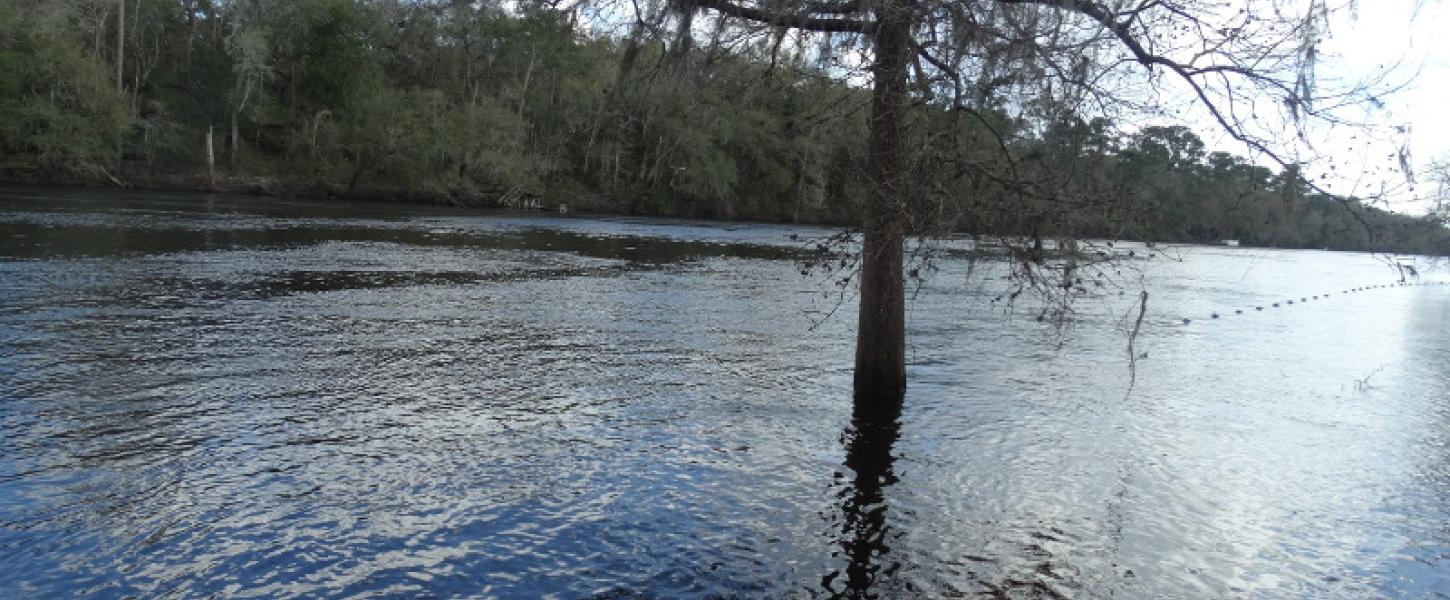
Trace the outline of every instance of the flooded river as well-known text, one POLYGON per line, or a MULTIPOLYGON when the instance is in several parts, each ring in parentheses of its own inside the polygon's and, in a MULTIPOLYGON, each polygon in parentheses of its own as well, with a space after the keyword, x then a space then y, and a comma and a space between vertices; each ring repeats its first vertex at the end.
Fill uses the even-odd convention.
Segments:
POLYGON ((832 281, 800 274, 799 243, 831 232, 801 227, 535 216, 198 195, 0 188, 0 597, 196 597, 799 598, 838 597, 1258 598, 1450 597, 1450 285, 1450 272, 1428 268, 1415 286, 1401 286, 1383 258, 1364 254, 1184 246, 1123 262, 1118 283, 1081 302, 1066 328, 1040 321, 1030 298, 1005 306, 1001 265, 946 258, 909 303, 909 390, 898 419, 852 421, 853 297, 838 298, 832 281), (1150 293, 1131 393, 1127 341, 1140 287, 1150 293))

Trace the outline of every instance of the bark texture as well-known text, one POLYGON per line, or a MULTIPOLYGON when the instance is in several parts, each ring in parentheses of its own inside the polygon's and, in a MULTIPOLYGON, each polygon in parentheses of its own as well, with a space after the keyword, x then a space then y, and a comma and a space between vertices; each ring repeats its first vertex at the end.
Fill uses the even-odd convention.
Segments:
POLYGON ((910 55, 910 10, 904 0, 888 0, 878 8, 877 25, 872 36, 875 52, 873 68, 874 84, 869 131, 868 155, 873 193, 866 207, 854 383, 857 399, 895 398, 906 388, 903 250, 905 227, 903 212, 905 187, 905 114, 907 98, 907 72, 910 55))

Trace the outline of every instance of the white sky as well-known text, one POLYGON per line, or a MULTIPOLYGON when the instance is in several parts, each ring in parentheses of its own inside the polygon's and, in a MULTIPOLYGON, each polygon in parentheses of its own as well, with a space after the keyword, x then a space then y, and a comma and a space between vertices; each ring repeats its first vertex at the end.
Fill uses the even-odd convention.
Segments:
MULTIPOLYGON (((1436 185, 1430 181, 1428 165, 1434 159, 1450 160, 1450 6, 1441 5, 1444 0, 1330 0, 1333 6, 1358 8, 1334 13, 1316 64, 1316 94, 1340 92, 1356 83, 1378 79, 1382 108, 1351 107, 1334 113, 1349 122, 1372 124, 1370 129, 1351 127, 1311 127, 1306 133, 1311 150, 1293 140, 1294 127, 1282 124, 1282 133, 1268 139, 1269 145, 1288 160, 1308 160, 1304 175, 1334 193, 1371 199, 1377 207, 1410 214, 1424 214, 1435 206, 1436 185), (1401 147, 1407 149, 1416 180, 1413 186, 1398 167, 1401 147)), ((1187 87, 1167 77, 1151 98, 1165 109, 1162 114, 1139 116, 1137 125, 1185 124, 1199 134, 1210 149, 1248 157, 1277 172, 1280 166, 1231 138, 1192 97, 1187 87)), ((1124 123, 1131 131, 1135 117, 1126 114, 1124 123)))
MULTIPOLYGON (((1433 159, 1450 157, 1450 10, 1437 0, 1382 0, 1360 2, 1356 14, 1345 14, 1333 24, 1326 48, 1323 73, 1343 71, 1348 76, 1365 76, 1398 62, 1404 77, 1414 76, 1407 88, 1386 98, 1388 120, 1409 124, 1408 143, 1420 183, 1415 194, 1423 199, 1417 202, 1407 193, 1396 197, 1390 208, 1406 212, 1422 212, 1430 206, 1426 198, 1435 193, 1434 185, 1426 182, 1426 165, 1433 159)), ((1351 155, 1364 150, 1347 149, 1343 151, 1351 155)), ((1378 156, 1362 158, 1377 160, 1378 156)))
MULTIPOLYGON (((1372 113, 1361 110, 1343 111, 1340 116, 1379 124, 1408 126, 1404 135, 1386 129, 1382 134, 1367 136, 1363 132, 1346 129, 1309 131, 1310 141, 1324 160, 1309 163, 1305 173, 1335 193, 1368 197, 1386 193, 1379 206, 1399 212, 1421 215, 1433 207, 1436 185, 1429 181, 1427 165, 1434 159, 1450 159, 1450 9, 1439 0, 1360 0, 1356 9, 1335 14, 1317 64, 1317 77, 1322 91, 1384 75, 1386 87, 1392 84, 1399 89, 1380 98, 1386 106, 1372 113), (1403 174, 1390 170, 1400 163, 1395 155, 1401 144, 1407 145, 1417 180, 1412 190, 1403 174)), ((1186 120, 1211 148, 1248 156, 1246 147, 1233 141, 1203 114, 1189 114, 1186 120)))

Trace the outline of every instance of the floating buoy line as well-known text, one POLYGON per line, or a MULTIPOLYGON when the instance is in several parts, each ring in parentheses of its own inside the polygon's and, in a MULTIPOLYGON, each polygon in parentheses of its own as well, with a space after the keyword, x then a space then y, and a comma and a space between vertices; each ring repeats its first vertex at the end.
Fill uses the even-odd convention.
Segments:
MULTIPOLYGON (((1372 285, 1343 289, 1336 295, 1347 295, 1381 289, 1442 286, 1450 285, 1450 281, 1434 281, 1432 282, 1399 282, 1390 284, 1372 285)), ((1253 306, 1253 312, 1260 312, 1271 311, 1278 308, 1319 301, 1328 300, 1337 294, 1331 293, 1323 293, 1253 306)), ((1229 315, 1244 315, 1247 309, 1240 308, 1229 311, 1215 311, 1210 313, 1206 320, 1220 320, 1229 315)), ((1185 317, 1180 320, 1182 325, 1187 326, 1196 322, 1191 318, 1185 317)))

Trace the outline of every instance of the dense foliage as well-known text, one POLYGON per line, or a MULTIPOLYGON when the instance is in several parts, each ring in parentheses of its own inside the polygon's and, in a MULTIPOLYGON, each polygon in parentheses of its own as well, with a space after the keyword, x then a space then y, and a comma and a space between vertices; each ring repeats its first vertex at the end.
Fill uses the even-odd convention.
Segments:
MULTIPOLYGON (((779 37, 716 37, 712 45, 662 44, 636 29, 615 36, 593 31, 577 14, 539 5, 401 0, 11 0, 0 6, 0 173, 8 179, 48 180, 83 179, 155 185, 194 185, 205 179, 207 133, 212 131, 221 187, 238 190, 426 199, 459 203, 537 202, 630 213, 853 223, 862 203, 868 94, 799 45, 781 44, 779 37)), ((1315 193, 1291 170, 1277 173, 1234 155, 1208 151, 1194 133, 1181 127, 1120 128, 1102 119, 1063 118, 1051 126, 1024 122, 987 103, 969 119, 922 93, 912 110, 919 202, 930 203, 933 223, 916 228, 1009 234, 1184 241, 1242 240, 1245 244, 1447 254, 1450 241, 1443 226, 1315 193), (986 168, 956 169, 961 164, 990 165, 1015 177, 997 178, 986 168)))

